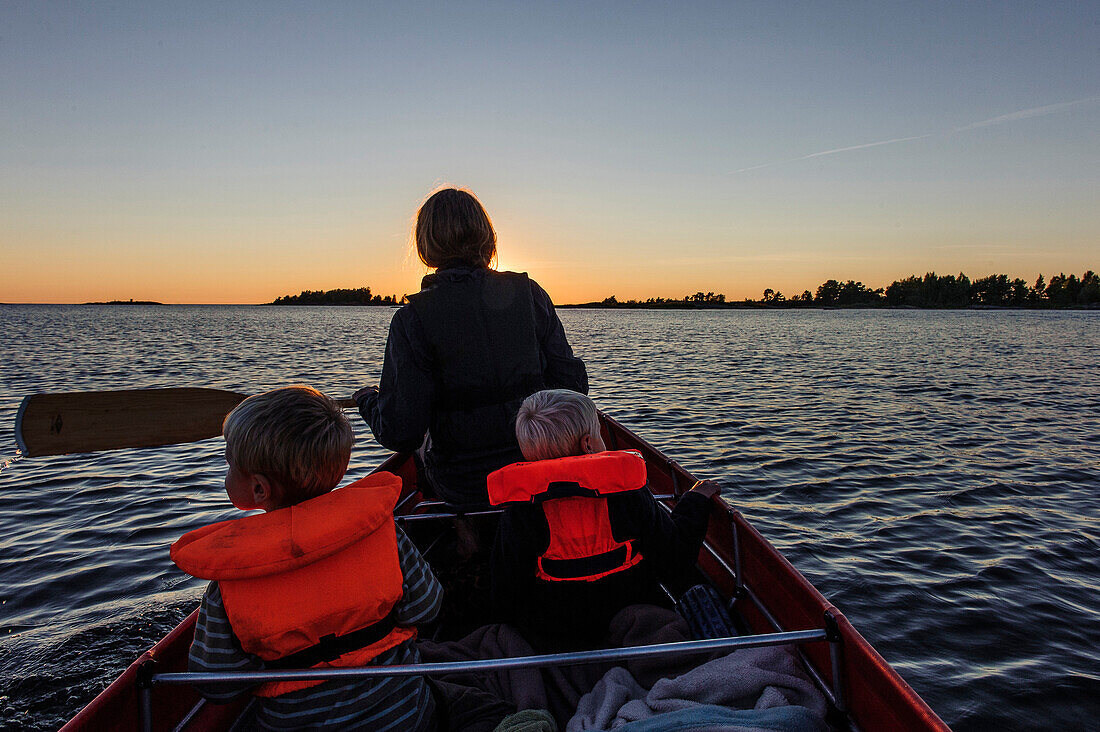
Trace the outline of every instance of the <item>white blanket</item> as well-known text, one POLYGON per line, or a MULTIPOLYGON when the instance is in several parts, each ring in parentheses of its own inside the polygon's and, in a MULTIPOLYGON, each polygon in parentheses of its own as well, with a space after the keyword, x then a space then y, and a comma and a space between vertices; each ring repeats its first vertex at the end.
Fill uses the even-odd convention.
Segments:
POLYGON ((715 705, 735 709, 766 709, 791 705, 805 707, 812 716, 823 721, 826 709, 825 700, 810 680, 794 653, 785 647, 743 649, 704 664, 674 678, 661 679, 647 692, 625 669, 617 667, 607 672, 594 688, 579 701, 576 713, 567 724, 566 732, 613 729, 634 721, 650 718, 657 715, 703 705, 715 705))

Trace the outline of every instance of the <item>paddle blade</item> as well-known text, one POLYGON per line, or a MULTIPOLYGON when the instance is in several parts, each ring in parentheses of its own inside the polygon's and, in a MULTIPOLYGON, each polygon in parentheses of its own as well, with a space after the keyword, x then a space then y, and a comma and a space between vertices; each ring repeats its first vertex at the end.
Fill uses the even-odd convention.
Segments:
POLYGON ((223 390, 197 388, 166 388, 160 389, 66 393, 30 395, 24 398, 16 418, 15 435, 20 449, 29 457, 65 454, 124 448, 160 446, 195 441, 220 435, 224 417, 247 396, 223 390))

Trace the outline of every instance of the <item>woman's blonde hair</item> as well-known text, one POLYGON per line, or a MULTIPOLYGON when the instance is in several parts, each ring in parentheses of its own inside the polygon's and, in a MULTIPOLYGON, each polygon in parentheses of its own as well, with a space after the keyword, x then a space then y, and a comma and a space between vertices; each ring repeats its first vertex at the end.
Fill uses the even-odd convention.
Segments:
POLYGON ((224 420, 223 431, 226 443, 226 460, 242 472, 265 475, 283 490, 283 506, 292 505, 327 492, 336 486, 346 471, 354 441, 354 433, 342 409, 331 399, 309 386, 288 386, 250 397, 241 402, 224 420))
POLYGON ((525 399, 518 411, 516 419, 516 434, 520 449, 526 460, 533 461, 577 455, 581 453, 580 444, 583 436, 598 433, 599 425, 596 405, 589 397, 563 388, 536 392, 525 399))
POLYGON ((447 188, 438 191, 430 196, 419 209, 414 230, 414 236, 418 255, 422 262, 430 268, 437 268, 449 264, 463 264, 482 267, 488 267, 496 254, 496 234, 489 216, 477 198, 469 191, 447 188))

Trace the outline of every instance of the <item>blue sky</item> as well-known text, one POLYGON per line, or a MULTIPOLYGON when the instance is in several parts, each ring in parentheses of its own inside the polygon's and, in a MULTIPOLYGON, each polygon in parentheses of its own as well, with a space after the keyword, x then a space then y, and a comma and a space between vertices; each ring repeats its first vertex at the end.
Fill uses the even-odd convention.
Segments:
POLYGON ((1096 269, 1100 220, 1100 5, 1092 3, 840 4, 713 3, 402 4, 266 3, 98 4, 4 3, 0 9, 0 251, 6 264, 0 302, 78 301, 129 297, 174 302, 260 302, 296 290, 369 285, 380 292, 413 292, 424 270, 408 256, 408 228, 419 202, 438 184, 466 185, 481 197, 499 227, 501 267, 528 270, 559 302, 717 291, 738 299, 771 287, 792 295, 832 277, 879 285, 926 270, 1021 276, 1096 269))

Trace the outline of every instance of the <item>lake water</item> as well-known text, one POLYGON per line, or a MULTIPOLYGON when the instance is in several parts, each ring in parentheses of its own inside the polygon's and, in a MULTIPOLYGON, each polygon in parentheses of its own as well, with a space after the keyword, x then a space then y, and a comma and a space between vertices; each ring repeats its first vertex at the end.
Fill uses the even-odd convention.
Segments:
MULTIPOLYGON (((1090 727, 1100 714, 1100 312, 944 311, 566 311, 560 313, 575 350, 588 364, 593 396, 602 408, 696 474, 721 480, 725 494, 854 624, 950 725, 959 730, 1090 727)), ((183 575, 168 559, 168 545, 188 529, 235 515, 222 490, 224 465, 220 439, 172 447, 13 461, 12 426, 21 397, 38 392, 178 386, 216 387, 252 393, 291 383, 308 383, 337 398, 377 381, 391 309, 380 308, 0 306, 0 695, 0 727, 53 730, 195 607, 204 583, 183 575)), ((355 416, 358 438, 349 477, 364 475, 386 455, 355 416)))

